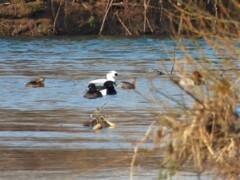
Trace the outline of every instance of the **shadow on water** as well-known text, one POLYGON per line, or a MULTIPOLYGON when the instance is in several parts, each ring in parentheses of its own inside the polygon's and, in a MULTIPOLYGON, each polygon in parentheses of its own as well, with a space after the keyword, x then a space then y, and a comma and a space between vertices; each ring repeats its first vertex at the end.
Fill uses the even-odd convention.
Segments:
MULTIPOLYGON (((172 67, 171 59, 174 49, 173 41, 169 39, 162 39, 150 37, 135 38, 131 39, 125 38, 113 38, 93 37, 73 38, 65 37, 57 39, 31 39, 27 38, 11 39, 0 39, 1 46, 0 69, 0 82, 1 86, 0 93, 0 148, 1 154, 0 159, 1 179, 14 179, 18 177, 22 179, 101 179, 129 179, 129 166, 133 153, 133 149, 137 141, 143 137, 148 127, 154 119, 150 111, 156 110, 161 111, 161 107, 157 104, 151 94, 156 93, 163 103, 175 104, 157 92, 163 92, 172 97, 189 102, 189 98, 165 76, 158 76, 152 69, 163 69, 163 65, 169 73, 172 67), (118 94, 114 96, 109 96, 93 100, 83 98, 88 82, 93 79, 105 77, 106 71, 115 70, 119 73, 118 81, 130 81, 133 76, 137 77, 136 90, 125 90, 117 89, 118 94), (105 103, 104 112, 109 120, 116 124, 116 128, 96 131, 83 127, 82 123, 89 118, 90 114, 105 103), (46 77, 45 88, 28 88, 24 86, 27 82, 39 76, 46 77)), ((158 172, 158 164, 161 158, 160 153, 138 158, 135 176, 139 179, 157 178, 158 172)), ((205 46, 208 55, 216 58, 212 50, 205 46)), ((144 148, 152 147, 151 140, 145 143, 144 148)), ((175 55, 181 59, 185 55, 180 52, 175 55)), ((189 43, 189 51, 195 48, 189 43)))

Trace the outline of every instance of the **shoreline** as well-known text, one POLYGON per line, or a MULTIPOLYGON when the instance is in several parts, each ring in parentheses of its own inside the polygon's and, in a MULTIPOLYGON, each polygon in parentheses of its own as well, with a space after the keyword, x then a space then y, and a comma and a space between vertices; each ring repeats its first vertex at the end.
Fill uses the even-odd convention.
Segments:
MULTIPOLYGON (((68 35, 72 36, 77 35, 119 35, 131 37, 145 35, 170 36, 188 36, 201 35, 196 30, 201 31, 204 29, 203 35, 221 35, 222 31, 218 31, 218 28, 214 26, 215 21, 214 19, 206 19, 206 23, 212 23, 213 26, 205 27, 203 28, 201 24, 195 23, 195 15, 191 15, 186 11, 188 4, 179 4, 174 1, 169 1, 158 3, 154 1, 146 5, 142 0, 132 0, 131 2, 119 1, 110 2, 108 1, 87 1, 41 0, 0 0, 0 36, 32 36, 36 37, 47 36, 57 36, 68 35), (189 22, 195 29, 189 28, 189 22), (183 17, 188 19, 183 20, 183 17)), ((214 17, 215 16, 214 11, 215 7, 211 4, 206 4, 199 2, 199 4, 193 4, 214 17)), ((229 4, 229 16, 238 21, 234 7, 230 6, 231 2, 224 2, 229 4)), ((233 34, 238 34, 238 29, 229 22, 229 31, 233 34)), ((219 16, 224 18, 225 14, 221 15, 219 12, 219 16)))

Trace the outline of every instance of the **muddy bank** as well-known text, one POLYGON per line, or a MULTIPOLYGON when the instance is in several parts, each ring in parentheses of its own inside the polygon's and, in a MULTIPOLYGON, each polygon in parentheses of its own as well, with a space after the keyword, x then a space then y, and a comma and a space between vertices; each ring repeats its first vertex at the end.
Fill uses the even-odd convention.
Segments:
POLYGON ((222 33, 219 29, 232 32, 239 34, 238 25, 236 22, 240 20, 238 14, 239 10, 234 1, 222 1, 221 4, 217 4, 212 0, 206 2, 204 1, 194 2, 190 1, 183 5, 180 1, 174 0, 163 1, 155 0, 126 0, 118 1, 120 0, 108 1, 104 0, 100 1, 94 0, 9 0, 0 0, 0 35, 5 36, 28 35, 28 36, 53 35, 130 35, 154 34, 159 35, 184 34, 197 34, 199 29, 208 33, 222 33), (234 20, 227 22, 221 20, 230 20, 234 20))

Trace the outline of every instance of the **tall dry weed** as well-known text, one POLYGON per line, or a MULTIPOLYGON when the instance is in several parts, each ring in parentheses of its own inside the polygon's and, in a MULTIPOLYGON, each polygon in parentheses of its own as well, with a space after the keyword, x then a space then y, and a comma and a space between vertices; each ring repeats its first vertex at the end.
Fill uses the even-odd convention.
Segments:
MULTIPOLYGON (((173 37, 178 47, 185 55, 183 61, 194 70, 198 69, 202 75, 205 81, 203 88, 187 87, 177 84, 177 86, 192 98, 193 102, 189 107, 180 107, 181 111, 176 111, 174 107, 164 105, 168 113, 154 112, 158 128, 153 133, 153 140, 154 150, 161 148, 162 157, 160 169, 165 170, 166 174, 160 173, 162 179, 170 176, 178 171, 191 167, 199 174, 206 172, 214 172, 217 178, 226 179, 240 179, 240 134, 239 103, 240 79, 239 64, 240 60, 239 41, 239 30, 240 24, 237 18, 232 18, 225 1, 207 1, 215 7, 215 11, 214 16, 205 9, 201 9, 193 0, 189 3, 175 4, 175 1, 170 1, 178 13, 172 14, 166 11, 173 18, 175 23, 181 23, 179 31, 173 37), (209 66, 214 66, 214 62, 206 55, 199 44, 200 57, 197 58, 192 56, 188 53, 184 44, 178 37, 180 31, 191 32, 197 36, 203 38, 205 42, 215 53, 219 60, 218 65, 213 71, 209 66)), ((184 77, 186 73, 184 69, 178 63, 179 59, 172 59, 175 70, 184 77)), ((230 0, 230 5, 240 12, 240 7, 236 0, 230 0)), ((176 99, 176 104, 181 106, 183 103, 176 99)), ((173 80, 172 75, 169 75, 169 81, 173 80)))

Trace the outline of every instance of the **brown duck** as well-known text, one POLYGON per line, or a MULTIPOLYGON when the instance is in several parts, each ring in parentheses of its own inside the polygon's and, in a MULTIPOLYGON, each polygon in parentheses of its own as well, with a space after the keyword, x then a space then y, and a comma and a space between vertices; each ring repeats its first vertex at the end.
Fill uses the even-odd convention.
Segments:
POLYGON ((32 87, 35 88, 40 87, 44 87, 44 83, 45 79, 44 77, 39 77, 41 78, 38 78, 29 82, 24 86, 28 87, 32 87))
POLYGON ((117 87, 119 88, 126 89, 135 89, 136 83, 136 77, 133 77, 132 80, 131 84, 130 82, 123 81, 119 83, 117 87))

